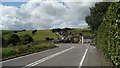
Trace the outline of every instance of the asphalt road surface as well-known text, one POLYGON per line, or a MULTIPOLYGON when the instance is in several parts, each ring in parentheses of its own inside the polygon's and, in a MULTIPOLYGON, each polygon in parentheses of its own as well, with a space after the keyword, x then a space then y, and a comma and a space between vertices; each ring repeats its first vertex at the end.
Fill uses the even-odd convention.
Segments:
POLYGON ((58 44, 56 45, 60 47, 58 47, 53 49, 51 49, 44 51, 36 53, 31 54, 29 55, 23 56, 16 58, 4 61, 2 63, 3 68, 13 68, 13 66, 17 68, 32 68, 36 67, 40 68, 51 67, 51 68, 55 67, 59 68, 57 67, 63 67, 68 68, 72 67, 73 68, 73 67, 80 68, 83 66, 104 66, 104 62, 103 64, 104 60, 101 57, 99 53, 97 52, 97 48, 94 46, 92 46, 88 44, 58 44))

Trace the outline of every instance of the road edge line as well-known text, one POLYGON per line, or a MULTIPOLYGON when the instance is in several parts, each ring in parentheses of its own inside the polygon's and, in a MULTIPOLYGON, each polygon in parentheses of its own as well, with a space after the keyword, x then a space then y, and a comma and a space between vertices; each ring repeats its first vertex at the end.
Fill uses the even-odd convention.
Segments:
POLYGON ((77 68, 81 68, 81 67, 83 64, 85 58, 88 51, 88 49, 86 49, 83 56, 81 62, 80 60, 79 67, 77 68))

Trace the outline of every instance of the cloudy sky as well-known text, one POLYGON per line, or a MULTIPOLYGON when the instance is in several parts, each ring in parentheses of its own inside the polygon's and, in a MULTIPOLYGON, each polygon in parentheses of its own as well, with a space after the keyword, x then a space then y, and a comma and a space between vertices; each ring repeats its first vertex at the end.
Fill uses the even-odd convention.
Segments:
POLYGON ((42 30, 43 29, 60 28, 70 27, 71 28, 87 28, 88 26, 85 21, 85 17, 90 14, 90 12, 89 7, 94 6, 95 2, 82 2, 83 0, 80 2, 72 2, 56 1, 39 0, 30 0, 26 2, 2 2, 0 5, 0 29, 7 30, 18 30, 25 29, 29 30, 34 29, 38 29, 42 30))

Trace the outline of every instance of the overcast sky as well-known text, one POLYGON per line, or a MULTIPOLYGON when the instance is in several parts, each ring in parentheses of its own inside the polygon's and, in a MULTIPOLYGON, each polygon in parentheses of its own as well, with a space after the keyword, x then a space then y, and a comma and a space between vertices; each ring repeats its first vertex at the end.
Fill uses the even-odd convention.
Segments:
POLYGON ((7 30, 15 30, 28 29, 26 30, 38 29, 42 30, 43 29, 60 28, 70 27, 73 28, 87 28, 88 26, 86 22, 85 21, 85 17, 90 14, 90 12, 89 7, 94 6, 95 2, 58 2, 48 1, 42 0, 44 1, 38 0, 36 0, 38 2, 34 2, 35 0, 31 0, 27 2, 4 2, 1 4, 0 5, 0 29, 7 30))

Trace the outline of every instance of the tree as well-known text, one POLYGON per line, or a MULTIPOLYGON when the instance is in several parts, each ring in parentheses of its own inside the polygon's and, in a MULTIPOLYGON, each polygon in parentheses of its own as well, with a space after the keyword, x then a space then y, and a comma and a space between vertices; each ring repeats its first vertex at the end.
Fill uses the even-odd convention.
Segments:
POLYGON ((18 42, 20 41, 20 37, 16 34, 12 34, 8 40, 11 45, 12 43, 14 47, 17 43, 18 42))
POLYGON ((14 31, 14 33, 17 33, 17 31, 14 31))
POLYGON ((35 34, 37 31, 38 30, 34 30, 33 29, 32 34, 35 34))
POLYGON ((54 32, 58 32, 62 29, 58 28, 54 28, 56 29, 53 29, 50 31, 54 32))
POLYGON ((46 37, 46 39, 45 37, 46 41, 55 40, 52 38, 46 37))
POLYGON ((102 3, 97 3, 96 2, 95 7, 91 7, 90 9, 90 13, 91 12, 89 16, 86 17, 86 21, 92 30, 97 30, 100 25, 107 10, 109 5, 111 4, 108 2, 100 2, 102 3))
POLYGON ((22 31, 26 31, 24 28, 22 31))
POLYGON ((2 46, 4 46, 5 40, 2 36, 2 46))
POLYGON ((26 44, 32 42, 33 42, 33 38, 29 35, 27 34, 23 36, 22 35, 21 39, 20 39, 22 44, 26 44))
POLYGON ((72 30, 74 28, 66 28, 68 27, 64 28, 64 30, 72 30))
POLYGON ((25 35, 25 39, 26 37, 25 41, 29 42, 27 43, 33 42, 33 38, 29 35, 27 35, 29 34, 25 35))

